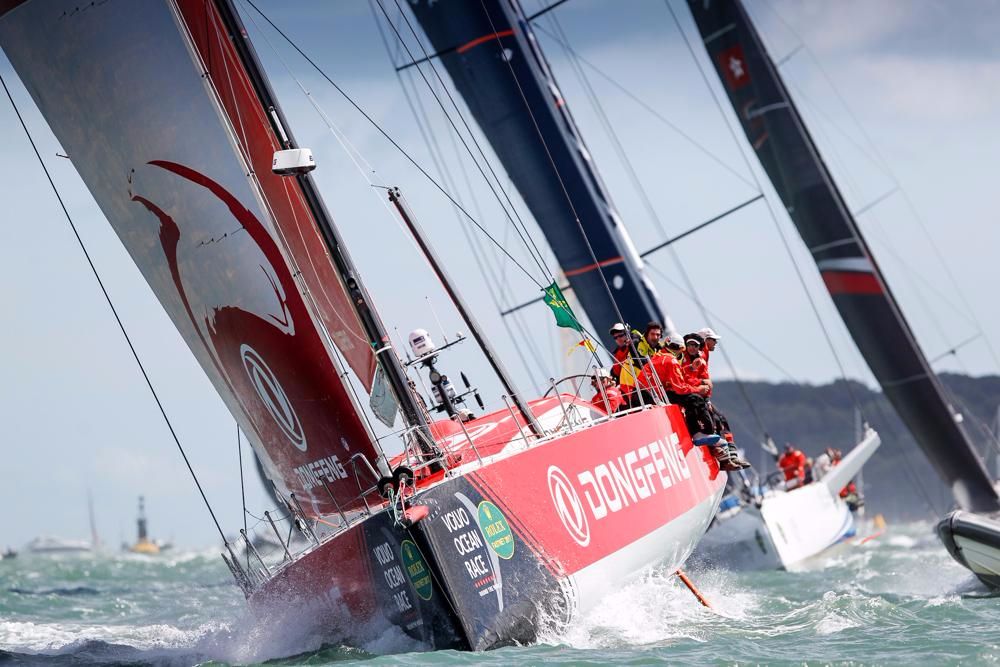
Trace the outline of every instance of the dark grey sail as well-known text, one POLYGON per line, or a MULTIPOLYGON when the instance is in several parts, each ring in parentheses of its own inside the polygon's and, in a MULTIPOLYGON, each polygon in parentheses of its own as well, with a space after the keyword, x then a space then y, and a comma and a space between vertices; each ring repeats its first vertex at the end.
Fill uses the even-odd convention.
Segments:
POLYGON ((634 326, 665 319, 650 282, 643 274, 642 263, 617 216, 542 53, 516 0, 441 0, 431 1, 410 2, 412 10, 453 81, 542 230, 574 292, 594 326, 603 331, 621 315, 634 326), (604 283, 610 286, 613 302, 604 283))
POLYGON ((950 485, 957 504, 968 510, 984 512, 1000 510, 1000 500, 968 437, 955 417, 938 379, 929 365, 817 149, 745 9, 738 0, 689 0, 688 6, 694 18, 708 54, 749 141, 815 261, 838 310, 854 340, 884 392, 940 476, 950 485))

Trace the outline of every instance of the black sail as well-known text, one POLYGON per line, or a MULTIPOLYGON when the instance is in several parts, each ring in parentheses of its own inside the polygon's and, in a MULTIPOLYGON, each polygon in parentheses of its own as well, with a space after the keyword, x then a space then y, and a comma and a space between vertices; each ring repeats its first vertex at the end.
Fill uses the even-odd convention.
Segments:
POLYGON ((615 302, 625 319, 638 327, 650 320, 665 321, 650 281, 643 274, 642 263, 615 212, 549 68, 516 0, 418 0, 410 6, 456 87, 541 228, 573 290, 594 326, 603 331, 619 318, 615 302), (602 272, 614 298, 613 303, 601 278, 602 272))
POLYGON ((965 509, 988 512, 1000 509, 1000 500, 969 439, 955 417, 939 380, 931 369, 843 199, 765 49, 742 4, 737 0, 689 0, 688 4, 710 58, 747 137, 817 265, 829 293, 854 340, 884 392, 940 476, 950 485, 956 501, 965 509))

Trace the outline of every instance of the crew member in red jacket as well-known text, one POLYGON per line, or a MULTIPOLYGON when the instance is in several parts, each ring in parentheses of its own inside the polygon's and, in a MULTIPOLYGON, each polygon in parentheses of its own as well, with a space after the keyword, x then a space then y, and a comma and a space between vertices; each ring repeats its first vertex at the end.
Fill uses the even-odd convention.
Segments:
POLYGON ((591 380, 591 384, 595 392, 590 402, 596 407, 609 415, 617 411, 624 405, 625 401, 620 390, 615 384, 609 372, 602 368, 595 370, 591 380))
POLYGON ((699 330, 697 334, 704 340, 704 344, 702 348, 702 355, 706 362, 706 365, 709 361, 710 353, 713 352, 721 339, 719 335, 710 327, 706 327, 699 330))
POLYGON ((794 489, 804 484, 806 457, 804 453, 789 443, 786 446, 782 455, 778 460, 778 465, 784 474, 787 489, 794 489))

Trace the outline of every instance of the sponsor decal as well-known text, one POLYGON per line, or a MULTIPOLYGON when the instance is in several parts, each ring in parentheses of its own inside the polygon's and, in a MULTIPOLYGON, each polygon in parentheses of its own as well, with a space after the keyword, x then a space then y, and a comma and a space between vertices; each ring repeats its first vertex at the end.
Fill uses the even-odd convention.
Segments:
POLYGON ((514 555, 514 537, 510 526, 505 517, 496 505, 489 501, 483 501, 478 506, 478 523, 491 549, 502 559, 509 560, 514 555))
POLYGON ((570 536, 581 546, 587 546, 590 541, 589 517, 599 522, 610 515, 647 500, 656 494, 690 478, 691 473, 681 449, 678 435, 672 432, 668 442, 659 439, 592 468, 577 473, 575 483, 557 466, 549 466, 548 477, 550 494, 557 513, 570 536), (581 502, 578 488, 586 502, 581 502))
POLYGON ((322 486, 326 482, 334 482, 339 479, 347 479, 347 474, 337 455, 331 455, 300 466, 294 469, 304 489, 308 491, 316 487, 322 486))
POLYGON ((405 539, 401 544, 402 561, 411 582, 417 595, 424 600, 430 600, 432 596, 432 582, 429 570, 414 542, 405 539))
POLYGON ((548 486, 551 499, 558 515, 564 527, 572 538, 582 547, 588 546, 590 542, 590 527, 581 500, 576 490, 564 472, 553 464, 548 470, 548 486))
POLYGON ((479 596, 483 597, 497 589, 494 567, 497 562, 486 547, 482 530, 479 523, 471 518, 471 513, 476 513, 476 506, 461 494, 456 494, 456 498, 465 505, 444 513, 441 517, 465 572, 479 596))
POLYGON ((400 564, 396 557, 393 549, 389 542, 383 542, 372 548, 372 554, 380 567, 390 595, 397 609, 401 613, 413 610, 413 604, 405 587, 406 577, 403 572, 403 568, 400 564))
POLYGON ((272 371, 257 352, 246 343, 240 346, 240 352, 246 372, 255 390, 281 431, 299 451, 306 451, 307 443, 303 428, 286 393, 272 371))

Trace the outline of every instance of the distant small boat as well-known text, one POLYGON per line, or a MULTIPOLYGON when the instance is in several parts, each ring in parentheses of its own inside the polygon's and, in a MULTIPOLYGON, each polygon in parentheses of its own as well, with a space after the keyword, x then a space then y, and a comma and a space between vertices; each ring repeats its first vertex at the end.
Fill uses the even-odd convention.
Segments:
POLYGON ((27 551, 34 554, 58 554, 81 553, 89 553, 93 551, 91 543, 84 540, 65 539, 49 536, 43 536, 33 539, 26 547, 27 551))
POLYGON ((148 555, 156 555, 172 547, 171 543, 166 543, 149 539, 148 535, 147 522, 144 506, 144 497, 140 495, 137 523, 137 541, 131 545, 124 545, 126 551, 133 553, 148 555))
POLYGON ((2 556, 2 560, 8 560, 13 559, 17 557, 17 551, 12 548, 8 547, 3 551, 2 556))
MULTIPOLYGON (((101 545, 97 534, 93 506, 92 496, 88 490, 87 496, 88 516, 91 535, 91 541, 59 538, 50 536, 41 536, 34 539, 26 545, 27 551, 33 554, 50 554, 89 553, 96 552, 101 545)), ((13 556, 7 556, 5 551, 4 558, 17 556, 15 551, 13 556)))

